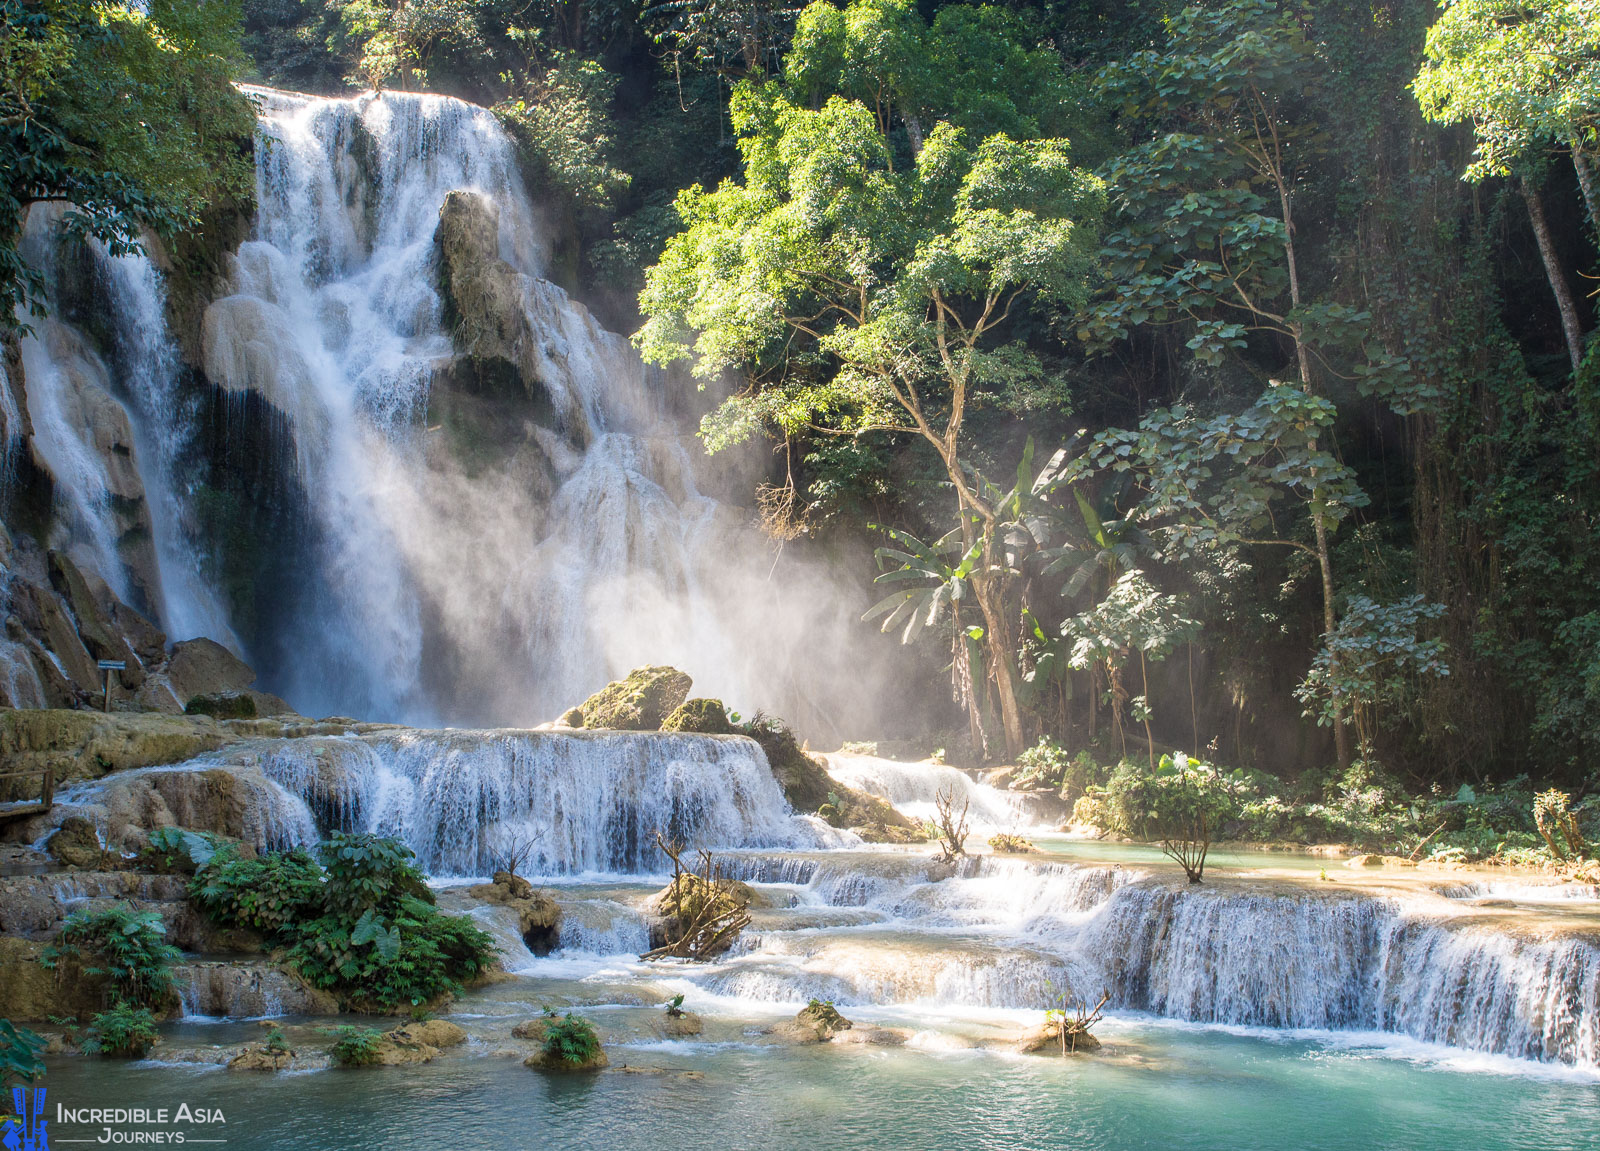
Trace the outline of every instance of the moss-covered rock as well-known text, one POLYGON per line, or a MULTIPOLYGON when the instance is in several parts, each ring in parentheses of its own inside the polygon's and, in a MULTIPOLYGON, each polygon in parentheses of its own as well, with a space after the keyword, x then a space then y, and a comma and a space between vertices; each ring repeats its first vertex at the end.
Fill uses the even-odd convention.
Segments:
MULTIPOLYGON (((67 781, 97 779, 112 771, 182 762, 235 741, 236 737, 209 718, 129 713, 106 713, 61 709, 43 709, 0 712, 0 759, 11 772, 33 771, 51 767, 58 787, 67 781)), ((23 799, 38 791, 35 780, 0 780, 0 799, 23 799)))
POLYGON ((47 944, 43 941, 28 940, 10 936, 0 936, 0 1017, 18 1022, 41 1021, 63 1016, 84 1017, 102 1009, 106 979, 102 976, 89 976, 77 971, 51 971, 39 965, 38 960, 47 944))
POLYGON ((205 715, 220 719, 253 719, 258 717, 258 708, 255 700, 250 694, 234 692, 196 695, 188 700, 183 712, 189 715, 205 715))
POLYGON ((509 907, 517 913, 519 931, 526 945, 533 954, 541 956, 548 954, 559 946, 560 929, 563 913, 559 903, 546 893, 535 890, 527 880, 504 871, 495 873, 492 883, 477 885, 469 889, 468 894, 483 901, 509 907))
POLYGON ((793 733, 781 720, 759 716, 744 728, 743 732, 762 746, 772 772, 794 811, 811 814, 830 801, 830 793, 838 791, 840 786, 831 779, 821 762, 806 753, 793 733))
POLYGON ((582 708, 574 706, 563 713, 556 722, 558 726, 576 729, 581 729, 586 725, 582 708))
POLYGON ((811 1044, 831 1041, 837 1034, 853 1029, 853 1023, 841 1015, 831 1004, 812 1000, 808 1006, 800 1011, 793 1020, 779 1023, 770 1032, 781 1041, 798 1044, 811 1044))
POLYGON ((687 700, 664 719, 661 725, 661 731, 703 734, 734 734, 738 731, 729 720, 721 700, 706 698, 694 698, 687 700))
POLYGON ((660 729, 663 721, 684 703, 693 684, 690 676, 674 668, 663 666, 646 666, 632 671, 625 679, 613 682, 580 705, 585 727, 623 730, 652 731, 660 729))

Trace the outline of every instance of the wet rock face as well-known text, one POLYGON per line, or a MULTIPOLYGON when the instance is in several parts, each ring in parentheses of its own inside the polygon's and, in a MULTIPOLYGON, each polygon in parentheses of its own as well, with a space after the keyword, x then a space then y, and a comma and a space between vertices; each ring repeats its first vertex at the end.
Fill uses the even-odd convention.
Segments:
POLYGON ((256 676, 254 671, 220 644, 205 637, 178 642, 175 646, 166 672, 174 692, 184 704, 194 696, 244 692, 254 683, 256 676))
POLYGON ((52 1017, 70 1016, 85 1017, 103 1009, 104 977, 76 974, 70 978, 59 978, 57 971, 47 970, 37 962, 47 943, 0 935, 0 1017, 19 1022, 45 1021, 52 1017))
POLYGON ((671 667, 649 666, 636 669, 620 682, 616 680, 581 704, 585 727, 641 731, 659 731, 664 720, 684 704, 692 684, 691 676, 671 667))
POLYGON ((74 816, 64 820, 59 828, 46 843, 46 849, 53 858, 64 865, 72 867, 91 868, 99 866, 105 853, 102 847, 94 824, 85 818, 74 816))
POLYGON ((510 907, 517 912, 519 930, 528 949, 536 956, 548 955, 560 945, 561 908, 555 900, 546 894, 536 891, 528 881, 505 871, 496 872, 491 883, 473 886, 467 894, 484 901, 510 907))

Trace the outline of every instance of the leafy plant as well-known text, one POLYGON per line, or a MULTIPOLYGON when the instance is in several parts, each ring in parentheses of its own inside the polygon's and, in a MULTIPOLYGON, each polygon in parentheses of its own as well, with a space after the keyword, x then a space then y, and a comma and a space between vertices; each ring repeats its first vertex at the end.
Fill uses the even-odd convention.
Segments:
POLYGON ((190 896, 216 921, 225 926, 246 927, 273 936, 320 910, 324 897, 324 872, 303 848, 296 848, 287 852, 269 853, 255 860, 242 860, 229 855, 219 855, 200 868, 189 887, 190 896))
POLYGON ((371 1064, 377 1059, 383 1034, 374 1029, 352 1025, 344 1025, 332 1029, 328 1032, 337 1037, 329 1052, 332 1061, 341 1066, 361 1066, 371 1064))
POLYGON ((434 897, 426 882, 426 878, 414 864, 414 853, 398 839, 366 833, 334 832, 317 847, 317 855, 326 874, 323 901, 331 912, 356 918, 371 910, 390 910, 401 900, 409 897, 432 905, 434 897))
POLYGON ((464 917, 441 915, 410 850, 397 840, 372 835, 337 833, 317 848, 322 867, 301 848, 248 861, 219 856, 199 872, 190 886, 192 897, 220 924, 255 928, 286 948, 285 957, 311 984, 384 1009, 407 1003, 416 1008, 444 994, 459 994, 463 982, 484 972, 497 952, 492 938, 464 917))
POLYGON ((1012 788, 1034 786, 1061 787, 1066 771, 1072 761, 1066 750, 1052 736, 1044 735, 1036 745, 1026 750, 1017 757, 1017 766, 1021 769, 1012 777, 1011 784, 1012 788))
POLYGON ((591 1062, 600 1052, 599 1038, 592 1024, 586 1018, 569 1013, 550 1022, 545 1034, 543 1050, 546 1057, 560 1064, 571 1067, 579 1067, 591 1062))
POLYGON ((7 1090, 16 1084, 31 1084, 45 1073, 45 1066, 40 1056, 46 1045, 45 1039, 29 1029, 15 1025, 8 1019, 0 1018, 0 1090, 7 1090))
POLYGON ((135 911, 120 905, 98 911, 79 910, 69 915, 56 939, 42 953, 38 962, 47 969, 58 969, 65 960, 77 961, 85 975, 104 976, 108 979, 107 1002, 113 1006, 145 1007, 159 1005, 171 994, 173 979, 170 967, 180 956, 179 950, 166 941, 166 927, 158 911, 135 911))
POLYGON ((263 1050, 270 1055, 282 1055, 291 1053, 285 1034, 280 1027, 274 1025, 269 1029, 263 1044, 263 1050))
POLYGON ((681 992, 668 1000, 665 1007, 666 1014, 671 1017, 680 1017, 685 1014, 682 1007, 685 997, 681 992))
POLYGON ((177 828, 157 828, 150 833, 146 861, 165 871, 195 872, 211 861, 220 850, 216 837, 177 828))
POLYGON ((87 1054, 140 1057, 160 1039, 155 1017, 150 1008, 123 1002, 93 1016, 87 1034, 79 1047, 87 1054))

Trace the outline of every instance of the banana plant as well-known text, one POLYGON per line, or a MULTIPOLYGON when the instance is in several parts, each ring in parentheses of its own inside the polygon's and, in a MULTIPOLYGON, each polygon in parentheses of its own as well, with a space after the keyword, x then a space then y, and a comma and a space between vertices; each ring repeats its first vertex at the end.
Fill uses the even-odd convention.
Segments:
POLYGON ((880 630, 886 633, 900 626, 902 644, 912 643, 925 627, 936 625, 947 611, 959 613, 959 604, 970 592, 970 578, 984 551, 981 539, 963 550, 963 529, 959 526, 930 545, 899 529, 886 529, 889 536, 900 547, 880 547, 874 552, 881 572, 874 583, 914 585, 897 589, 869 609, 862 618, 868 621, 884 615, 880 630))

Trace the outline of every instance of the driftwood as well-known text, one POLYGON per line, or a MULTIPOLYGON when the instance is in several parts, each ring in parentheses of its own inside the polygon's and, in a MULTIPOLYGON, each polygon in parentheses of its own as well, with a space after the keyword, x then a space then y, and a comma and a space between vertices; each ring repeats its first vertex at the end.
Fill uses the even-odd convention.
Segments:
POLYGON ((709 852, 700 850, 700 873, 688 868, 683 862, 684 845, 668 842, 658 831, 655 836, 656 846, 673 861, 674 879, 661 899, 659 907, 667 925, 667 942, 641 955, 642 959, 677 958, 704 960, 719 954, 750 921, 745 904, 738 899, 709 852))

